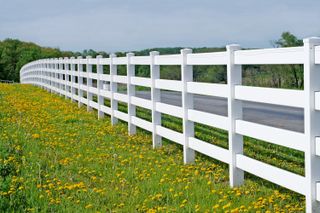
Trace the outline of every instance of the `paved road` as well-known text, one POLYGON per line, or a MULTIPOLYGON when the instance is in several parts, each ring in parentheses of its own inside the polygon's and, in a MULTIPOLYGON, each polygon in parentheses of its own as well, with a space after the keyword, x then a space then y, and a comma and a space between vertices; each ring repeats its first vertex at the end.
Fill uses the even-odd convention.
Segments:
MULTIPOLYGON (((244 120, 281 128, 299 132, 304 132, 304 117, 303 110, 299 108, 286 107, 266 104, 261 104, 249 102, 243 102, 243 118, 244 120)), ((198 95, 194 95, 194 109, 225 116, 227 115, 227 99, 223 98, 204 96, 198 95)), ((181 98, 181 93, 177 92, 161 91, 161 102, 178 106, 181 106, 182 103, 181 98)), ((150 92, 142 91, 137 91, 136 96, 141 98, 150 99, 150 92)))

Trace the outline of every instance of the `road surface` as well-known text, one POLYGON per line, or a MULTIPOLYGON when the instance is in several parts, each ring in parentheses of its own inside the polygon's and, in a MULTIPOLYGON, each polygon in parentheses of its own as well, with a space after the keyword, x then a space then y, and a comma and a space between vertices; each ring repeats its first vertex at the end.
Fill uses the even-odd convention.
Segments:
MULTIPOLYGON (((286 107, 274 105, 266 104, 262 104, 243 101, 243 118, 244 120, 284 129, 300 132, 304 132, 304 116, 303 109, 299 108, 286 107)), ((198 95, 194 95, 194 109, 225 116, 227 115, 227 98, 222 98, 214 97, 198 95)), ((177 92, 161 91, 161 102, 177 106, 181 106, 182 102, 181 99, 181 93, 177 92)), ((150 99, 150 92, 144 91, 137 91, 136 96, 141 98, 150 99)))

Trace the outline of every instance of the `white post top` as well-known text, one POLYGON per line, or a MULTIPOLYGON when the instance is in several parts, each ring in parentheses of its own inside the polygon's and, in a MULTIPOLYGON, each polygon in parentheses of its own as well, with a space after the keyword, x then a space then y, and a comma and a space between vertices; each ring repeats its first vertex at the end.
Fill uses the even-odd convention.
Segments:
POLYGON ((307 43, 318 44, 320 43, 320 37, 309 37, 304 39, 303 38, 303 43, 307 43))
POLYGON ((185 48, 180 50, 181 54, 187 54, 192 53, 192 49, 188 48, 185 48))
POLYGON ((99 59, 104 57, 101 55, 97 55, 96 58, 100 58, 99 59))
POLYGON ((149 53, 150 55, 151 56, 159 55, 159 52, 157 51, 152 51, 149 53))
POLYGON ((78 56, 77 59, 82 59, 83 57, 82 56, 78 56))
POLYGON ((87 59, 91 59, 93 57, 89 55, 86 56, 87 59))
POLYGON ((134 56, 134 53, 130 52, 131 53, 126 53, 126 55, 127 57, 134 56))
POLYGON ((234 50, 238 50, 241 49, 241 48, 239 44, 231 44, 226 46, 227 51, 230 50, 228 51, 232 50, 230 51, 234 50))

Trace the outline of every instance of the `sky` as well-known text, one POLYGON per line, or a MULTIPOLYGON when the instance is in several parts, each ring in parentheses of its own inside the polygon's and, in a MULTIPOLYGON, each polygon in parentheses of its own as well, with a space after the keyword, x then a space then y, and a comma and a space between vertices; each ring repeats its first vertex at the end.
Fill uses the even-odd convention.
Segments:
POLYGON ((320 36, 320 0, 0 0, 0 40, 7 38, 13 38, 36 43, 42 46, 57 47, 63 50, 81 51, 85 49, 91 49, 109 52, 137 50, 156 47, 219 47, 235 43, 247 48, 251 47, 262 48, 272 46, 272 41, 279 39, 282 32, 289 31, 301 39, 312 36, 320 36))

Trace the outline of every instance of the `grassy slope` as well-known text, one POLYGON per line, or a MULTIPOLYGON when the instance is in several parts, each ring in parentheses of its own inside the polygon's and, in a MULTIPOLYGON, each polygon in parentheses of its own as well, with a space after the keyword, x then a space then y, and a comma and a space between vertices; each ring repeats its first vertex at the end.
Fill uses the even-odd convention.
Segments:
MULTIPOLYGON (((295 212, 304 210, 304 198, 296 194, 268 183, 262 180, 250 176, 246 180, 244 185, 238 188, 230 189, 228 184, 228 170, 227 166, 198 154, 195 165, 183 165, 181 147, 166 142, 162 148, 154 150, 151 146, 151 135, 140 133, 134 136, 127 136, 125 124, 120 124, 115 127, 111 127, 109 118, 102 120, 96 120, 96 113, 87 113, 84 108, 78 109, 76 105, 57 96, 28 85, 0 85, 0 211, 48 211, 53 212, 66 211, 70 212, 87 211, 116 211, 121 212, 144 211, 168 211, 233 212, 278 211, 283 210, 295 212)), ((216 132, 212 138, 224 137, 223 133, 216 132)), ((259 145, 253 144, 257 149, 267 150, 259 145)))

